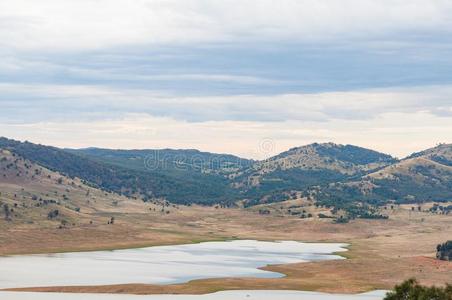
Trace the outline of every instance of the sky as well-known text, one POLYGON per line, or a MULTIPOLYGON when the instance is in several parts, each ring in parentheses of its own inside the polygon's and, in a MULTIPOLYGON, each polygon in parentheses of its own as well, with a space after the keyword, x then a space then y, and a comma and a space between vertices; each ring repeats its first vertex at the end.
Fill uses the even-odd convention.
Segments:
POLYGON ((261 159, 296 146, 317 142, 330 142, 358 145, 401 157, 437 144, 452 142, 452 2, 447 0, 158 0, 0 0, 0 136, 63 147, 150 148, 194 148, 206 151, 234 154, 249 158, 261 159))

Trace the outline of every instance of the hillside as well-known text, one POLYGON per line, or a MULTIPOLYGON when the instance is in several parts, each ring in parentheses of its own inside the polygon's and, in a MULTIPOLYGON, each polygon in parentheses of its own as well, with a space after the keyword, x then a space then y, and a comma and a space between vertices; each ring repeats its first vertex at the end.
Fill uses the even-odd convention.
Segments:
POLYGON ((64 149, 67 151, 76 154, 83 155, 91 159, 106 163, 137 170, 138 171, 164 171, 175 176, 186 176, 185 172, 191 172, 209 174, 226 174, 234 172, 240 169, 249 167, 253 161, 228 154, 219 154, 207 152, 203 152, 192 149, 155 149, 133 150, 118 150, 95 148, 87 148, 85 149, 64 149))
MULTIPOLYGON (((59 172, 68 176, 81 178, 86 183, 107 190, 130 196, 142 197, 146 200, 160 198, 164 198, 176 203, 198 203, 202 204, 225 203, 231 203, 236 192, 229 186, 229 182, 226 177, 215 172, 202 172, 194 168, 151 168, 147 160, 143 164, 138 160, 130 164, 131 160, 118 155, 112 158, 100 155, 88 155, 87 153, 77 154, 72 150, 68 151, 54 147, 39 145, 27 142, 20 142, 0 137, 0 148, 7 149, 51 170, 59 172)), ((92 149, 89 153, 96 152, 92 149)))
POLYGON ((296 168, 314 170, 319 169, 335 171, 342 174, 351 175, 380 168, 396 161, 395 159, 388 155, 371 150, 351 145, 340 145, 332 143, 325 143, 321 144, 316 143, 308 145, 294 148, 261 162, 257 163, 253 166, 257 173, 264 174, 274 171, 278 169, 287 170, 296 168))
POLYGON ((408 157, 408 159, 413 158, 418 158, 422 157, 438 163, 443 165, 450 166, 452 167, 452 144, 439 144, 438 146, 419 152, 413 154, 408 157))
POLYGON ((412 155, 402 160, 397 160, 388 155, 371 150, 351 145, 339 145, 331 143, 315 144, 294 148, 263 161, 252 161, 229 155, 202 152, 195 150, 116 150, 92 148, 75 150, 52 147, 0 138, 0 148, 20 156, 38 165, 71 178, 79 178, 84 185, 147 201, 166 200, 178 204, 196 204, 211 205, 219 203, 226 206, 243 205, 247 207, 260 204, 279 202, 291 199, 312 199, 319 205, 350 211, 362 210, 363 205, 377 206, 389 203, 418 203, 428 201, 449 201, 452 197, 452 145, 443 144, 412 155))
POLYGON ((23 224, 33 224, 43 227, 60 228, 97 223, 107 223, 110 219, 110 214, 139 210, 143 210, 139 203, 113 193, 108 193, 84 184, 77 178, 70 178, 36 164, 18 155, 7 150, 0 150, 0 219, 8 221, 6 225, 23 224))
POLYGON ((341 202, 360 201, 375 204, 381 204, 390 201, 397 203, 420 203, 430 201, 450 201, 452 198, 452 166, 450 166, 452 154, 452 144, 444 144, 412 155, 396 163, 374 172, 369 173, 358 180, 332 184, 324 188, 318 192, 318 197, 323 203, 334 204, 341 202))
POLYGON ((323 185, 334 182, 347 181, 353 178, 358 178, 365 174, 383 168, 397 161, 391 156, 367 149, 350 145, 339 145, 331 143, 319 144, 315 143, 310 145, 294 148, 263 161, 257 162, 236 176, 235 181, 235 186, 240 187, 246 190, 246 197, 250 198, 250 203, 256 203, 265 201, 281 200, 285 198, 265 197, 269 194, 278 193, 282 191, 286 191, 296 190, 301 191, 313 186, 323 185))
POLYGON ((383 191, 392 192, 395 200, 404 202, 417 201, 415 202, 432 200, 439 201, 446 201, 452 199, 452 144, 444 144, 412 155, 398 163, 385 168, 379 172, 370 174, 364 179, 369 179, 375 183, 383 191))

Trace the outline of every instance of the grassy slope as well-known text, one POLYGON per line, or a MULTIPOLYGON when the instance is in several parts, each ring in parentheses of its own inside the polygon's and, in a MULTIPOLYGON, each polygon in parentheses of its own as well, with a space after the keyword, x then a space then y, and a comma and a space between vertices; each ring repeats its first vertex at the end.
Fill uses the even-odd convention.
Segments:
MULTIPOLYGON (((339 145, 331 143, 324 144, 313 144, 301 147, 294 148, 263 161, 257 162, 250 168, 243 170, 236 175, 234 180, 236 185, 246 190, 245 197, 249 198, 251 204, 261 203, 266 202, 266 195, 271 195, 277 193, 288 192, 292 190, 302 191, 314 186, 323 185, 336 182, 342 182, 357 178, 369 172, 380 169, 397 161, 388 155, 367 149, 350 145, 339 145)), ((277 198, 273 197, 274 200, 285 200, 281 197, 277 198)))
POLYGON ((86 185, 76 178, 72 179, 38 165, 6 150, 0 150, 0 217, 5 227, 13 227, 17 225, 26 228, 57 228, 64 223, 66 228, 81 226, 90 226, 94 224, 106 224, 109 219, 116 214, 122 214, 132 212, 143 212, 147 210, 161 207, 151 203, 146 205, 140 201, 132 200, 113 193, 109 193, 86 185), (5 220, 5 204, 11 209, 9 222, 5 220), (57 209, 59 213, 56 218, 49 218, 48 213, 57 209))
POLYGON ((17 141, 0 138, 0 148, 8 149, 46 168, 63 173, 71 177, 78 177, 95 186, 111 191, 132 195, 140 195, 147 198, 165 198, 176 203, 200 203, 209 204, 221 202, 231 202, 235 195, 226 178, 215 174, 211 175, 194 172, 185 173, 175 176, 173 172, 167 172, 167 170, 153 170, 132 168, 103 162, 89 157, 77 155, 57 148, 29 143, 22 143, 17 141))

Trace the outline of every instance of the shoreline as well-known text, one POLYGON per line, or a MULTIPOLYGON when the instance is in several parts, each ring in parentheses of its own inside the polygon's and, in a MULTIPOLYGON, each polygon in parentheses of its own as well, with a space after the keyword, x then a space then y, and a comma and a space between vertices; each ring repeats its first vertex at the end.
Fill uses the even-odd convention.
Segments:
MULTIPOLYGON (((259 285, 259 290, 269 290, 315 291, 303 286, 296 288, 291 284, 289 289, 279 287, 279 280, 292 280, 291 275, 280 270, 291 266, 303 264, 334 261, 335 260, 345 260, 344 253, 348 252, 350 244, 346 243, 324 242, 316 242, 277 240, 265 240, 267 241, 248 239, 229 239, 221 240, 217 239, 216 241, 196 242, 198 243, 171 245, 178 246, 215 242, 251 241, 256 242, 271 242, 276 244, 286 242, 297 242, 305 244, 336 244, 341 250, 335 250, 324 254, 337 256, 337 259, 327 260, 318 260, 285 264, 269 264, 255 269, 271 272, 282 276, 271 278, 247 277, 203 278, 190 280, 186 282, 166 284, 153 284, 135 283, 96 285, 88 286, 82 285, 60 286, 24 287, 0 289, 0 291, 19 292, 39 292, 62 293, 84 293, 107 294, 120 294, 141 295, 172 294, 185 295, 189 294, 198 295, 205 295, 221 291, 250 290, 257 284, 259 285), (213 287, 211 282, 236 282, 238 281, 245 282, 245 284, 232 287, 213 287), (266 286, 261 286, 264 282, 266 286)), ((103 250, 101 251, 89 251, 65 252, 66 253, 97 252, 111 251, 109 250, 103 250)), ((143 249, 135 247, 136 248, 118 249, 110 250, 112 251, 143 249)), ((46 255, 42 254, 20 255, 11 255, 14 256, 23 256, 46 255)), ((365 290, 357 292, 367 292, 372 290, 365 290)), ((168 245, 159 245, 164 247, 168 245)))
MULTIPOLYGON (((22 252, 12 252, 0 253, 0 257, 24 256, 31 255, 61 254, 87 252, 110 251, 130 250, 135 249, 141 249, 153 247, 167 246, 188 245, 204 243, 215 242, 241 241, 248 240, 267 242, 276 242, 274 243, 289 241, 284 239, 266 239, 258 238, 260 239, 250 238, 234 238, 226 237, 224 238, 217 238, 198 240, 193 240, 180 243, 173 243, 169 242, 165 243, 152 242, 146 243, 130 243, 129 245, 117 246, 101 246, 84 249, 77 248, 69 249, 63 248, 60 250, 56 249, 52 251, 48 251, 44 250, 40 251, 22 252)), ((310 243, 320 243, 331 244, 329 243, 344 244, 344 251, 334 252, 330 254, 336 255, 348 258, 342 254, 349 251, 350 243, 331 240, 325 241, 315 241, 293 240, 289 240, 291 241, 309 244, 310 243)))
POLYGON ((387 292, 386 290, 378 290, 370 292, 358 294, 348 294, 326 293, 303 291, 288 290, 284 291, 278 290, 237 290, 233 291, 225 291, 202 295, 146 295, 114 294, 76 294, 44 293, 10 292, 0 292, 0 296, 4 296, 14 300, 58 300, 62 297, 69 300, 78 300, 82 299, 91 300, 129 300, 133 299, 140 300, 160 300, 164 299, 173 300, 223 300, 256 299, 270 300, 277 299, 299 300, 300 298, 308 300, 343 300, 347 299, 366 300, 382 300, 387 292))
MULTIPOLYGON (((355 220, 347 224, 334 224, 321 220, 305 220, 289 217, 267 216, 263 217, 255 213, 233 209, 215 209, 190 207, 169 215, 161 215, 151 218, 138 214, 123 215, 114 226, 102 225, 91 227, 62 230, 32 228, 28 225, 15 230, 11 228, 0 233, 0 253, 6 256, 16 255, 94 251, 106 251, 218 241, 234 240, 282 241, 286 240, 349 244, 346 252, 333 253, 348 259, 327 262, 314 262, 290 265, 267 266, 268 270, 287 275, 286 277, 275 280, 240 278, 221 280, 215 279, 189 282, 183 286, 178 285, 167 287, 135 285, 128 285, 93 287, 65 287, 71 291, 144 294, 207 293, 223 290, 252 289, 267 289, 298 290, 341 293, 356 293, 374 290, 386 290, 411 277, 417 278, 424 285, 441 285, 451 282, 452 264, 434 259, 437 244, 450 238, 452 221, 450 216, 434 215, 421 212, 412 215, 408 209, 400 209, 393 212, 389 220, 355 220)), ((53 291, 65 289, 63 287, 51 287, 53 291)))

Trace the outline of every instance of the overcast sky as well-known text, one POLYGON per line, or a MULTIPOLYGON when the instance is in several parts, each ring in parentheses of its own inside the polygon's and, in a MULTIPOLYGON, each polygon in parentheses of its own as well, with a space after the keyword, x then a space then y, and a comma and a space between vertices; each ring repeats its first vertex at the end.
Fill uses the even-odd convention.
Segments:
POLYGON ((202 150, 236 154, 246 157, 263 158, 291 147, 316 142, 350 143, 379 150, 399 157, 444 142, 452 142, 452 0, 216 0, 24 0, 0 1, 0 136, 66 147, 151 148, 197 148, 202 150))

